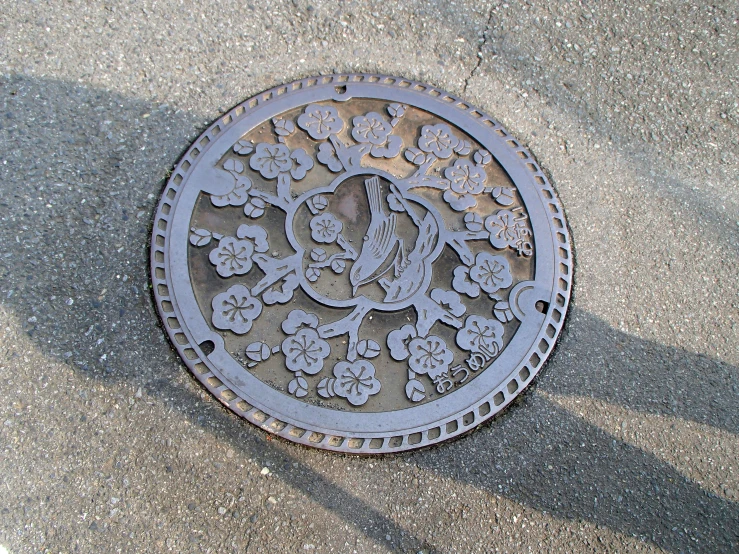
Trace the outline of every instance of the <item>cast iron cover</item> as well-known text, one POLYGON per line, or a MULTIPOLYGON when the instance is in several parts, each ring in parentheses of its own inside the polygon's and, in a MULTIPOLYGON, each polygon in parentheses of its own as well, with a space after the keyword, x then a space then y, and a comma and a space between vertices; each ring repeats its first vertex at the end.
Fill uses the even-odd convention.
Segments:
POLYGON ((566 221, 555 192, 534 159, 500 124, 469 104, 433 86, 394 77, 361 74, 324 76, 305 79, 261 93, 230 111, 199 137, 174 169, 160 201, 154 224, 151 253, 152 282, 158 307, 169 337, 191 371, 221 402, 256 425, 297 443, 333 450, 357 453, 384 453, 423 447, 467 432, 502 409, 531 382, 552 350, 564 322, 571 290, 573 263, 566 221))

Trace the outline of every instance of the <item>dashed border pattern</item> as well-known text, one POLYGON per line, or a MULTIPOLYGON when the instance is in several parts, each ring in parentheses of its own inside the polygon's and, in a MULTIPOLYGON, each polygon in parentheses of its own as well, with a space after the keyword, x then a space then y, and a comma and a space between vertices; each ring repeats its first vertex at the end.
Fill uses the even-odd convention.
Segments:
POLYGON ((359 454, 383 454, 421 448, 467 433, 505 408, 535 377, 552 351, 562 328, 570 299, 574 266, 570 238, 561 203, 547 178, 531 154, 497 122, 472 105, 433 86, 403 78, 371 74, 338 74, 303 79, 267 90, 245 101, 214 122, 193 144, 176 165, 162 194, 154 220, 151 243, 151 280, 158 311, 172 344, 198 380, 225 406, 262 429, 296 443, 339 452, 359 454), (550 227, 552 232, 555 264, 554 287, 545 320, 534 344, 528 352, 526 361, 513 371, 513 375, 479 402, 430 428, 422 431, 379 438, 331 435, 304 429, 280 420, 249 404, 212 373, 188 340, 176 315, 169 292, 170 283, 165 265, 165 249, 170 219, 181 185, 200 153, 223 131, 256 107, 284 95, 319 85, 345 86, 346 83, 375 83, 409 89, 449 103, 486 126, 512 149, 530 171, 540 196, 550 212, 550 227))

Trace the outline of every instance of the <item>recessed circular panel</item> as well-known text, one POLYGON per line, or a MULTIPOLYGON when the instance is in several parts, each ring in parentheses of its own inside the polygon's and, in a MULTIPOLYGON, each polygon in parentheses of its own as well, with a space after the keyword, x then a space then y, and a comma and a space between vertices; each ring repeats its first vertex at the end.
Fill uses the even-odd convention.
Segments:
POLYGON ((306 79, 264 92, 233 109, 201 135, 174 169, 157 211, 152 240, 152 279, 158 307, 171 341, 197 378, 228 407, 264 429, 301 444, 354 453, 384 453, 426 446, 468 431, 506 406, 534 377, 552 349, 563 324, 570 295, 572 260, 565 215, 551 186, 531 155, 494 120, 465 102, 431 86, 399 78, 371 75, 334 75, 306 79))

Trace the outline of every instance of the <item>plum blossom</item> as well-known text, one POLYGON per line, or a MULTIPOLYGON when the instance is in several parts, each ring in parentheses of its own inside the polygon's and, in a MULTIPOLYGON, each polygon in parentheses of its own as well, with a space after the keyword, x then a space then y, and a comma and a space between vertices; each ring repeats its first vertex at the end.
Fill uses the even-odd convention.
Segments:
MULTIPOLYGON (((238 226, 236 237, 229 236, 220 238, 218 246, 209 253, 209 261, 216 266, 216 270, 221 277, 227 278, 233 275, 242 275, 247 273, 251 270, 253 263, 253 253, 258 252, 266 252, 269 247, 267 241, 267 232, 259 226, 246 224, 238 226)), ((206 230, 197 230, 202 232, 206 230)))
POLYGON ((353 123, 352 136, 359 144, 372 144, 370 154, 374 157, 392 158, 398 155, 403 142, 401 138, 391 134, 393 127, 383 116, 375 112, 370 112, 362 116, 357 116, 352 119, 353 123))
POLYGON ((249 164, 252 169, 259 172, 266 179, 273 179, 277 177, 281 174, 289 173, 296 181, 304 178, 308 170, 312 168, 314 164, 312 157, 308 156, 305 151, 301 148, 291 152, 289 148, 284 144, 280 143, 276 144, 260 143, 256 145, 255 151, 250 160, 249 164))
POLYGON ((489 231, 491 245, 495 248, 500 249, 504 249, 508 247, 515 247, 522 238, 521 228, 514 213, 509 210, 499 210, 494 214, 487 217, 485 221, 485 228, 489 231))
POLYGON ((337 238, 343 228, 343 224, 332 213, 323 213, 312 218, 310 222, 311 234, 312 239, 318 243, 333 243, 337 238))
POLYGON ((433 379, 435 379, 443 374, 447 373, 449 366, 453 360, 453 355, 452 351, 448 349, 443 339, 434 335, 430 335, 424 338, 418 337, 411 340, 408 346, 408 350, 410 355, 409 366, 415 373, 422 374, 427 374, 433 379))
POLYGON ((503 337, 504 329, 501 323, 494 319, 488 319, 478 315, 471 315, 466 318, 464 327, 459 330, 456 335, 456 343, 461 349, 472 352, 480 352, 491 357, 496 356, 500 351, 503 345, 503 337))
POLYGON ((234 285, 225 292, 215 296, 212 301, 213 314, 212 323, 218 329, 229 330, 238 335, 246 334, 251 329, 253 322, 262 312, 262 305, 260 301, 252 296, 250 291, 245 285, 234 285))
POLYGON ((381 384, 379 380, 375 378, 375 369, 372 363, 366 360, 358 360, 352 363, 348 362, 340 362, 335 365, 333 371, 335 381, 333 384, 333 391, 336 395, 347 399, 348 402, 355 406, 360 406, 366 403, 369 397, 378 393, 381 388, 381 384))
POLYGON ((329 135, 339 133, 343 127, 343 121, 339 116, 337 111, 334 107, 315 104, 310 104, 305 108, 304 113, 300 115, 297 121, 299 126, 303 129, 315 140, 326 139, 329 135))
POLYGON ((470 279, 479 285, 482 290, 489 294, 495 294, 499 289, 504 289, 510 286, 512 282, 512 277, 508 260, 504 256, 498 255, 492 255, 487 252, 481 252, 476 255, 475 264, 469 269, 469 275, 470 279))
POLYGON ((320 338, 316 330, 311 328, 304 328, 283 340, 281 348, 286 358, 286 365, 289 370, 295 372, 302 372, 306 374, 313 375, 321 371, 324 360, 330 353, 330 346, 326 341, 320 338))
POLYGON ((421 132, 421 136, 418 141, 418 148, 425 152, 433 154, 438 158, 443 159, 449 158, 459 143, 459 139, 454 134, 449 126, 445 124, 438 124, 434 125, 423 125, 421 132))
POLYGON ((352 136, 357 142, 364 143, 370 143, 378 146, 384 144, 392 130, 392 126, 379 114, 375 112, 370 112, 365 115, 356 116, 352 119, 353 123, 352 136))
POLYGON ((461 159, 455 161, 454 166, 445 168, 444 175, 450 182, 452 191, 458 194, 478 194, 484 191, 486 176, 485 171, 479 166, 473 164, 467 160, 461 159))
POLYGON ((276 144, 261 143, 256 146, 255 152, 250 159, 249 165, 252 169, 259 172, 265 179, 274 179, 280 173, 288 172, 292 166, 292 161, 290 157, 290 149, 285 145, 280 143, 276 144))
POLYGON ((407 324, 398 329, 394 330, 388 334, 386 341, 390 351, 391 357, 398 361, 406 360, 410 354, 408 347, 410 341, 416 337, 417 333, 415 327, 409 324, 407 324))
POLYGON ((227 278, 233 275, 242 275, 248 273, 252 266, 252 256, 254 252, 254 244, 248 240, 237 240, 236 238, 228 236, 223 238, 219 241, 218 246, 210 252, 209 257, 210 262, 216 266, 217 273, 222 277, 227 278))

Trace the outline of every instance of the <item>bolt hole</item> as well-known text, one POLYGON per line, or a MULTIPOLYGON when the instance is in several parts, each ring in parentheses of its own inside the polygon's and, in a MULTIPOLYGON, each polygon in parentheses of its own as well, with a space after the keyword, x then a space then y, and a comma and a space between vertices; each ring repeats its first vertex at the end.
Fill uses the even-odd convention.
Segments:
POLYGON ((537 301, 535 305, 536 309, 541 313, 545 313, 547 312, 549 307, 549 303, 542 301, 537 301))
POLYGON ((341 95, 346 93, 347 91, 347 87, 343 85, 339 85, 334 87, 337 94, 341 95))
POLYGON ((206 357, 210 355, 215 349, 215 345, 213 341, 207 340, 199 344, 199 346, 201 350, 206 357))

